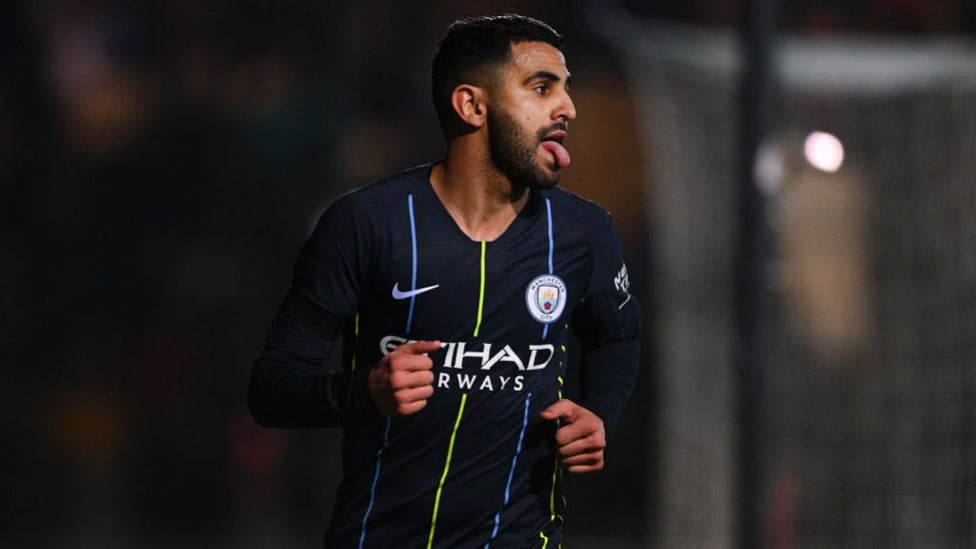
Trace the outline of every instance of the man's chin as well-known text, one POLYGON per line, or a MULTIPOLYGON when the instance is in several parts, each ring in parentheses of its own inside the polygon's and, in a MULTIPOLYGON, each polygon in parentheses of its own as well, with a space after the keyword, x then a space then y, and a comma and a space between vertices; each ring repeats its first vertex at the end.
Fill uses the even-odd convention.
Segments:
POLYGON ((555 163, 541 162, 515 174, 513 170, 509 178, 514 187, 529 189, 545 190, 553 188, 559 185, 561 170, 555 163))
POLYGON ((537 186, 538 189, 545 190, 554 188, 559 185, 559 175, 545 181, 540 182, 537 186))
POLYGON ((548 190, 557 187, 559 184, 560 175, 558 171, 548 178, 538 178, 532 181, 529 188, 540 190, 548 190))
POLYGON ((553 161, 547 160, 537 165, 532 182, 532 188, 544 190, 556 187, 559 183, 562 171, 560 167, 553 161))
POLYGON ((544 176, 539 178, 538 188, 545 189, 553 188, 559 185, 562 170, 558 165, 550 164, 544 170, 544 176))

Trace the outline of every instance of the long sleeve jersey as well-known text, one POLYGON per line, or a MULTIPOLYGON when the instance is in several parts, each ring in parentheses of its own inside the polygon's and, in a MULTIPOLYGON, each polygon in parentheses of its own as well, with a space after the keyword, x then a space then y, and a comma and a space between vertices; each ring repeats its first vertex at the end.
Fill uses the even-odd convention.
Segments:
POLYGON ((343 429, 343 470, 335 510, 326 535, 326 547, 556 547, 561 539, 563 495, 554 435, 557 423, 540 419, 540 412, 561 398, 567 365, 569 331, 573 331, 581 346, 581 404, 601 417, 611 432, 634 385, 638 367, 640 308, 631 295, 619 237, 608 213, 594 203, 561 189, 531 190, 527 204, 503 234, 493 242, 474 241, 462 232, 430 186, 428 164, 351 192, 327 209, 299 254, 291 292, 312 314, 278 314, 265 351, 253 371, 249 398, 253 413, 265 424, 286 427, 339 426, 343 429), (442 349, 429 355, 433 361, 434 393, 423 410, 407 417, 389 418, 376 414, 366 388, 367 371, 396 346, 415 340, 440 340, 442 349), (323 372, 320 362, 329 351, 332 327, 343 334, 342 372, 323 372))

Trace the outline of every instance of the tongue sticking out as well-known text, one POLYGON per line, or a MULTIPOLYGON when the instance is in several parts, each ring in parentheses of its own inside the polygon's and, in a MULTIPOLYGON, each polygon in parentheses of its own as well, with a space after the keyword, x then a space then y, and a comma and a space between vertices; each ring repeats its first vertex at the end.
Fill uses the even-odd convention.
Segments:
POLYGON ((552 155, 555 163, 561 169, 566 168, 570 163, 570 155, 563 145, 556 141, 549 140, 541 142, 541 147, 552 155))

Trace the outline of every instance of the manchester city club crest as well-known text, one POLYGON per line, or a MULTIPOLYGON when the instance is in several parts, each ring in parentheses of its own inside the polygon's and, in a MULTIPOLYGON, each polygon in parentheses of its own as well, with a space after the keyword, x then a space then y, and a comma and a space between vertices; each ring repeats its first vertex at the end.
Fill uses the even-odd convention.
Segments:
POLYGON ((546 274, 534 278, 526 288, 526 303, 529 313, 538 321, 545 324, 549 324, 558 320, 565 307, 567 299, 567 292, 565 283, 556 275, 546 274))

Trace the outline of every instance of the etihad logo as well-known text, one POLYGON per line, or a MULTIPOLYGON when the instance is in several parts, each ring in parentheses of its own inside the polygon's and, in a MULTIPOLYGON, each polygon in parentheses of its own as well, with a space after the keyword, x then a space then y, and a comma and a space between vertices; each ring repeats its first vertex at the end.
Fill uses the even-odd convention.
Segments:
MULTIPOLYGON (((461 369, 467 366, 476 366, 482 370, 490 370, 500 364, 510 364, 520 371, 528 371, 539 370, 546 368, 554 356, 555 350, 553 344, 528 345, 526 350, 522 354, 518 353, 509 345, 500 346, 492 343, 442 342, 440 347, 445 350, 444 357, 439 366, 443 368, 461 369)), ((380 346, 382 354, 388 354, 401 345, 414 341, 398 336, 390 335, 381 339, 380 346)))
MULTIPOLYGON (((555 347, 550 344, 529 345, 519 353, 509 345, 500 345, 489 343, 451 342, 442 342, 440 347, 444 350, 443 359, 434 365, 440 369, 436 373, 436 387, 440 389, 455 389, 493 392, 498 391, 522 391, 525 386, 526 372, 540 372, 549 365, 555 354, 555 347), (505 365, 514 366, 506 369, 505 365)), ((400 345, 414 341, 399 336, 389 335, 380 340, 380 349, 383 354, 388 354, 400 345)))

